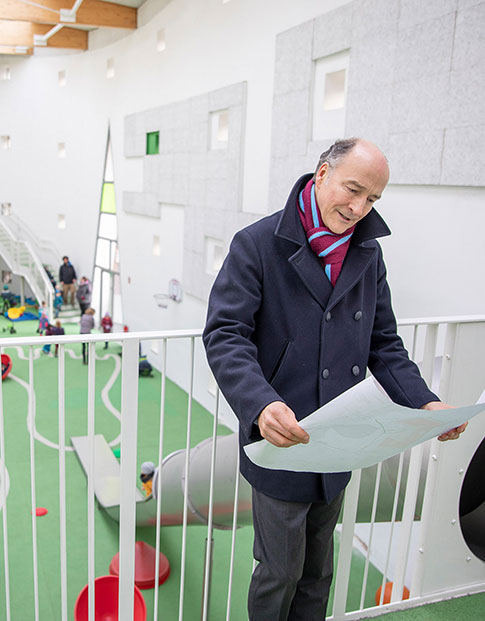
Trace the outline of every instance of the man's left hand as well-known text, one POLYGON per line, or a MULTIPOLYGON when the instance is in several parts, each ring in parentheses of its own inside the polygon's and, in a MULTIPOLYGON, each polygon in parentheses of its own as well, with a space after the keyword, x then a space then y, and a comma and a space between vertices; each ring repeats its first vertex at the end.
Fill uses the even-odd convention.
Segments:
MULTIPOLYGON (((438 440, 442 441, 453 440, 458 439, 465 430, 469 422, 467 422, 457 427, 452 429, 438 436, 438 440)), ((442 402, 438 401, 432 401, 422 406, 421 409, 431 411, 435 411, 443 409, 452 409, 452 406, 442 402)))

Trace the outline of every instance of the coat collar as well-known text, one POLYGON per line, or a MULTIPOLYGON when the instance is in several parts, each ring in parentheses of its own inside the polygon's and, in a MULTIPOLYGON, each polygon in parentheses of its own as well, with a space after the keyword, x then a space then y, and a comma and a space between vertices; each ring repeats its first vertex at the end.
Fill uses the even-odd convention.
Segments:
POLYGON ((369 214, 357 224, 340 275, 334 288, 325 276, 319 260, 308 244, 304 230, 301 224, 297 210, 297 196, 311 177, 312 173, 301 176, 291 191, 288 200, 277 225, 275 235, 294 243, 299 246, 288 259, 308 290, 316 300, 325 310, 329 310, 339 302, 344 296, 360 279, 375 255, 377 248, 361 245, 365 242, 383 236, 390 235, 390 231, 382 218, 373 207, 369 214))
MULTIPOLYGON (((291 190, 290 194, 275 231, 275 235, 296 243, 300 245, 306 244, 306 236, 300 221, 296 206, 299 193, 314 174, 309 173, 300 177, 291 190)), ((391 232, 384 220, 376 210, 372 208, 368 215, 360 221, 357 225, 351 240, 351 245, 390 235, 391 232)))

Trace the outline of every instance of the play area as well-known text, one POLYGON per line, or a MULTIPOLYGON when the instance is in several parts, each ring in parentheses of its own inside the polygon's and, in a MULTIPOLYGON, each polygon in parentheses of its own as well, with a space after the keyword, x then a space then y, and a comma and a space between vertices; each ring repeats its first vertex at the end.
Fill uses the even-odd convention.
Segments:
MULTIPOLYGON (((28 399, 28 347, 4 347, 2 363, 10 371, 3 384, 6 447, 8 544, 12 619, 29 619, 34 606, 32 543, 28 399)), ((41 619, 60 619, 60 584, 57 362, 52 351, 45 355, 40 346, 33 348, 35 385, 34 424, 35 445, 39 611, 41 619)), ((95 482, 95 589, 100 606, 106 606, 106 599, 116 601, 116 578, 118 563, 119 527, 118 520, 119 502, 109 476, 116 475, 120 454, 120 409, 121 379, 120 346, 112 343, 106 351, 102 342, 96 346, 96 373, 95 432, 105 476, 95 482)), ((66 484, 68 612, 78 621, 86 619, 88 568, 88 516, 87 481, 83 463, 83 440, 87 433, 87 366, 82 366, 81 345, 66 345, 66 484)), ((170 512, 168 503, 172 503, 174 519, 162 522, 160 546, 159 611, 167 619, 178 618, 182 539, 180 464, 186 437, 187 394, 172 382, 167 380, 164 453, 168 468, 162 469, 162 483, 166 499, 164 515, 170 512)), ((146 498, 138 477, 135 581, 137 585, 135 604, 138 619, 153 617, 154 562, 156 501, 146 498)), ((157 459, 160 410, 160 374, 154 371, 151 377, 139 377, 139 418, 137 464, 157 459)), ((207 531, 203 521, 194 514, 189 519, 185 576, 184 620, 199 618, 202 598, 205 543, 207 531)), ((247 513, 236 535, 236 561, 232 594, 231 619, 246 620, 246 594, 252 568, 252 528, 247 513)), ((210 614, 213 619, 224 618, 230 558, 231 532, 215 520, 210 614)), ((195 459, 204 460, 213 423, 212 415, 194 401, 192 408, 191 444, 195 459)), ((349 606, 356 605, 365 558, 356 550, 353 560, 349 606), (356 594, 351 594, 354 578, 356 594)), ((368 605, 372 605, 383 575, 371 566, 369 573, 368 605)), ((218 434, 233 453, 235 447, 230 430, 220 426, 218 434)), ((79 333, 77 324, 65 323, 66 333, 79 333)), ((203 495, 208 481, 194 483, 202 490, 199 505, 204 505, 203 495)), ((27 335, 35 324, 25 321, 20 328, 27 335)), ((0 612, 5 608, 4 589, 0 587, 0 612)), ((0 329, 7 321, 0 318, 0 329)))

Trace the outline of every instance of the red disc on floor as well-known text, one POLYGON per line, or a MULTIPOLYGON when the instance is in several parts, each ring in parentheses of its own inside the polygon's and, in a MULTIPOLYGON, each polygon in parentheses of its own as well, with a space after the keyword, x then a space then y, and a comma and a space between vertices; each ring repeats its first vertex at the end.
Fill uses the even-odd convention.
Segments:
MULTIPOLYGON (((153 546, 142 541, 137 541, 135 544, 135 583, 138 588, 143 589, 153 588, 155 585, 155 568, 156 550, 153 546)), ((170 573, 170 565, 166 556, 162 553, 159 553, 159 577, 158 584, 161 585, 166 581, 170 573)), ((119 575, 119 552, 112 559, 109 568, 110 575, 119 575)))
POLYGON ((48 510, 46 508, 42 507, 37 507, 36 510, 36 516, 43 516, 47 514, 48 512, 48 510))

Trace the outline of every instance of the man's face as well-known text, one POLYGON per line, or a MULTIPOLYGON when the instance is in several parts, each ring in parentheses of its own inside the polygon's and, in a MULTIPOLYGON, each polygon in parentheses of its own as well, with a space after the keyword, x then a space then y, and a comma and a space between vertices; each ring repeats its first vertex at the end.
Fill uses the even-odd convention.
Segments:
POLYGON ((374 202, 379 199, 388 182, 389 172, 386 160, 380 151, 373 145, 358 143, 337 165, 332 171, 326 162, 318 170, 315 182, 315 194, 317 202, 324 224, 334 233, 341 234, 366 216, 372 208, 374 202))
POLYGON ((67 265, 68 263, 68 258, 66 257, 64 257, 63 261, 65 262, 63 263, 67 265))

